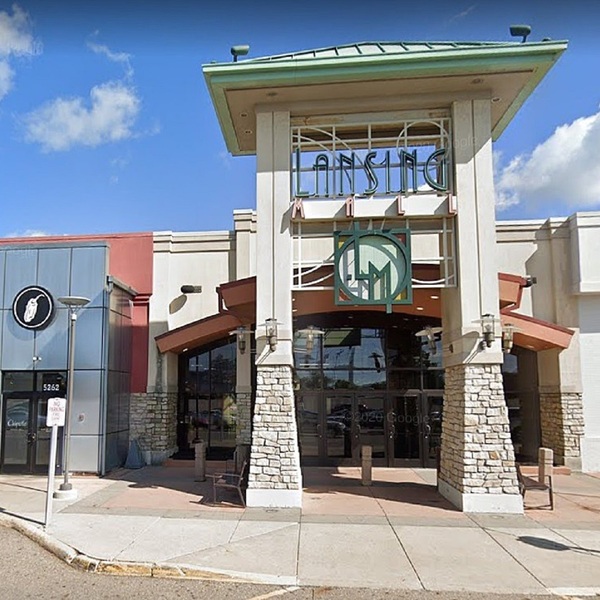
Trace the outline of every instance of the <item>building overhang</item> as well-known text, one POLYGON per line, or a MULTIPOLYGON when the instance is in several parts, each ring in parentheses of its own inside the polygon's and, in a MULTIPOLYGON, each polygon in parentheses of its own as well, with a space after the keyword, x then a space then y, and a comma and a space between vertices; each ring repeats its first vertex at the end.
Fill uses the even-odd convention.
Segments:
POLYGON ((462 43, 356 44, 357 52, 348 53, 316 51, 228 63, 215 63, 202 66, 204 75, 228 149, 233 155, 256 154, 256 110, 289 110, 293 117, 309 117, 318 115, 415 109, 437 109, 449 107, 454 100, 469 98, 488 98, 492 104, 492 136, 497 139, 524 102, 567 47, 567 41, 543 41, 520 43, 462 43), (377 46, 388 48, 377 52, 360 50, 377 46))
MULTIPOLYGON (((255 322, 256 306, 256 277, 249 277, 244 279, 226 283, 216 288, 220 301, 220 312, 216 314, 161 334, 155 338, 159 351, 179 353, 206 345, 229 336, 238 326, 248 326, 255 322)), ((573 330, 552 323, 513 312, 519 307, 523 288, 528 286, 528 280, 521 276, 499 273, 500 299, 500 313, 503 326, 512 325, 516 328, 513 342, 518 346, 538 351, 554 348, 559 349, 567 348, 573 335, 573 330)), ((338 312, 354 312, 377 311, 385 313, 385 307, 361 306, 335 306, 331 290, 293 292, 293 317, 338 312)), ((439 291, 431 288, 416 288, 414 293, 412 305, 393 306, 393 314, 403 314, 441 319, 441 301, 439 291)))

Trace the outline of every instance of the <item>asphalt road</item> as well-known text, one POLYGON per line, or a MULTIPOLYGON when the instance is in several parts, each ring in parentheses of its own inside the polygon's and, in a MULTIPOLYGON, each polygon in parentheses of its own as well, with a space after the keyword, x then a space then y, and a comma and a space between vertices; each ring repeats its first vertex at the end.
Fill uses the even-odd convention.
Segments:
MULTIPOLYGON (((396 598, 404 600, 472 600, 484 598, 491 600, 530 600, 531 596, 520 596, 469 594, 462 592, 452 593, 334 588, 284 588, 275 586, 135 577, 114 576, 81 572, 63 562, 15 530, 0 526, 0 599, 5 600, 20 600, 26 598, 63 599, 79 599, 88 600, 129 598, 155 600, 165 599, 248 600, 351 600, 360 599, 379 600, 396 598)), ((534 596, 535 600, 557 600, 557 596, 534 596)))

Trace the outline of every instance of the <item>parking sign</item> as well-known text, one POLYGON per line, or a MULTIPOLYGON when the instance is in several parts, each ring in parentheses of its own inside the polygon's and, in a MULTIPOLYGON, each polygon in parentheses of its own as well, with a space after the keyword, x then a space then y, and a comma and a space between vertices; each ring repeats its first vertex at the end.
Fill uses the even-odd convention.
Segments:
POLYGON ((48 403, 46 422, 46 427, 61 426, 65 426, 66 398, 49 398, 48 403))

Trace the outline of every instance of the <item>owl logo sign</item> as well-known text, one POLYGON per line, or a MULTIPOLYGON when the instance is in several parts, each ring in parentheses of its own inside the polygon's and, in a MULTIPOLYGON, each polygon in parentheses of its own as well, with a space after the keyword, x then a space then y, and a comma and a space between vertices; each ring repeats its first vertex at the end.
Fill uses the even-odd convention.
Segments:
POLYGON ((13 302, 12 310, 14 318, 19 325, 27 329, 34 330, 42 329, 49 325, 52 319, 54 308, 54 301, 50 293, 46 290, 38 286, 29 286, 20 291, 16 296, 13 302))

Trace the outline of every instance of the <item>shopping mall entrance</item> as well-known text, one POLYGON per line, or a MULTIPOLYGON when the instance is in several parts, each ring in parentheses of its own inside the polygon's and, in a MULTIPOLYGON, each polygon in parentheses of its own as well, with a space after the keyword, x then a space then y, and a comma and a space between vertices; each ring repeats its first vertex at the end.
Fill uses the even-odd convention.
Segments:
POLYGON ((361 447, 367 445, 372 447, 373 465, 378 466, 412 466, 435 467, 437 452, 441 442, 441 425, 443 396, 442 392, 359 392, 309 392, 297 394, 296 400, 301 460, 304 466, 359 466, 361 461, 361 447))

